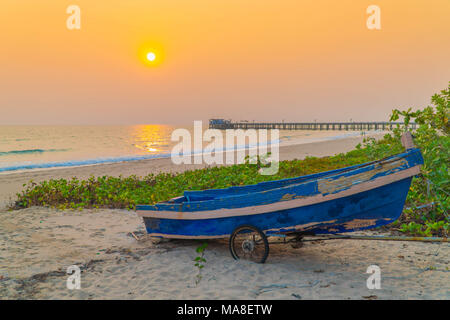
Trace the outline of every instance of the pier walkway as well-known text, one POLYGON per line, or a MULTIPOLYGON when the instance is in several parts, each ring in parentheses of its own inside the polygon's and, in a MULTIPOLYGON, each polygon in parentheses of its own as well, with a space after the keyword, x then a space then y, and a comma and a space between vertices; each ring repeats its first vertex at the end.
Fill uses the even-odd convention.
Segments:
MULTIPOLYGON (((394 129, 398 125, 403 126, 403 123, 397 122, 315 122, 311 123, 291 122, 249 122, 245 121, 239 122, 232 122, 231 120, 217 119, 209 119, 209 129, 268 129, 291 130, 350 130, 359 131, 382 130, 394 129)), ((411 123, 407 126, 412 130, 416 129, 416 123, 411 123)))

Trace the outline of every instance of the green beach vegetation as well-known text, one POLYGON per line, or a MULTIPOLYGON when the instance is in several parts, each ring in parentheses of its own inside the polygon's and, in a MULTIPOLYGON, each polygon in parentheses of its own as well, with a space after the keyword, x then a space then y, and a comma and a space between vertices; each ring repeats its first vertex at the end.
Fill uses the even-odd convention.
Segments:
MULTIPOLYGON (((76 178, 52 180, 36 183, 32 181, 25 185, 23 191, 17 195, 13 209, 19 209, 34 206, 47 206, 62 209, 111 208, 134 209, 137 204, 152 204, 182 195, 185 190, 200 190, 253 184, 265 181, 295 177, 349 166, 380 159, 404 151, 399 139, 405 126, 397 126, 393 131, 379 140, 368 138, 354 150, 328 157, 308 157, 303 160, 281 161, 277 175, 267 176, 258 173, 261 163, 252 164, 248 163, 237 165, 214 167, 177 173, 167 173, 151 174, 144 177, 131 176, 127 177, 102 176, 81 180, 76 178)), ((407 199, 405 209, 400 219, 390 226, 400 231, 420 236, 446 236, 449 226, 448 212, 450 205, 449 199, 450 187, 449 165, 450 161, 450 128, 448 120, 450 109, 450 86, 431 98, 432 105, 413 112, 411 108, 405 111, 394 110, 390 120, 395 121, 402 117, 405 125, 412 121, 420 125, 414 133, 415 142, 422 152, 425 161, 421 176, 414 178, 407 199)))
MULTIPOLYGON (((431 101, 432 105, 414 112, 410 108, 404 111, 394 109, 390 120, 395 121, 402 117, 405 125, 412 121, 420 125, 414 133, 416 145, 420 148, 424 159, 424 164, 421 169, 421 175, 413 180, 407 199, 407 207, 404 211, 399 221, 403 221, 400 231, 426 236, 439 235, 446 236, 449 228, 450 188, 450 176, 449 172, 450 158, 450 126, 449 122, 450 110, 450 81, 448 87, 439 93, 432 96, 431 101)), ((401 128, 395 128, 392 135, 397 141, 402 133, 401 128)))

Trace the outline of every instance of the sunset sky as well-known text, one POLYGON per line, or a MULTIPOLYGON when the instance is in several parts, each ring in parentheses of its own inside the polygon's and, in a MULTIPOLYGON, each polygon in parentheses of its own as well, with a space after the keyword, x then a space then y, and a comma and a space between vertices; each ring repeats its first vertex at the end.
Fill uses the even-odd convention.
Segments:
POLYGON ((156 123, 179 124, 216 117, 238 120, 307 121, 386 121, 392 108, 428 105, 431 95, 446 87, 450 78, 450 0, 309 0, 232 0, 222 1, 200 0, 39 0, 0 0, 0 124, 125 124, 156 123), (67 7, 73 4, 81 7, 81 30, 70 30, 66 27, 67 7), (368 5, 378 5, 381 9, 381 30, 369 30, 366 26, 368 5), (146 51, 155 51, 158 61, 150 66, 145 60, 146 51))

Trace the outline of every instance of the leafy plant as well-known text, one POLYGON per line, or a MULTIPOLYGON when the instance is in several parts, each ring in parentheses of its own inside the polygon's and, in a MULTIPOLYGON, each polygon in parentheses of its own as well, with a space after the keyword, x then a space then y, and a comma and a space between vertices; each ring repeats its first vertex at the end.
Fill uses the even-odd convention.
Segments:
POLYGON ((393 138, 397 140, 412 120, 419 125, 418 129, 414 132, 415 142, 421 150, 424 160, 420 176, 414 179, 407 198, 407 203, 412 209, 405 212, 403 219, 411 222, 403 224, 401 230, 415 234, 426 235, 446 235, 449 227, 449 218, 448 213, 450 206, 450 176, 448 167, 450 163, 450 126, 449 122, 450 108, 450 81, 448 88, 432 96, 431 100, 432 106, 428 106, 422 110, 412 111, 412 107, 402 111, 395 109, 392 114, 390 120, 395 121, 403 117, 404 126, 395 128, 393 132, 393 138))
POLYGON ((208 244, 209 243, 205 242, 203 244, 198 247, 197 247, 196 251, 199 255, 193 260, 196 262, 195 265, 198 269, 198 273, 196 276, 196 286, 200 282, 202 277, 201 275, 201 271, 204 267, 204 264, 202 263, 206 263, 206 259, 204 257, 204 252, 208 244))

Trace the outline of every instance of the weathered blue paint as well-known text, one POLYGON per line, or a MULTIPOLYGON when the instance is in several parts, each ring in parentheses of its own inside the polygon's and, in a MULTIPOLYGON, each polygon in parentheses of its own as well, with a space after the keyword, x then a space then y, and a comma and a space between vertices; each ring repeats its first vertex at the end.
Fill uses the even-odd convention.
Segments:
POLYGON ((272 204, 317 196, 337 195, 336 199, 288 209, 255 214, 202 218, 196 219, 143 217, 148 233, 170 237, 174 236, 189 237, 228 237, 239 225, 254 225, 269 234, 285 234, 295 232, 306 232, 315 234, 348 232, 381 226, 395 221, 401 213, 410 185, 412 177, 408 177, 367 190, 340 197, 339 194, 350 188, 394 174, 424 164, 419 149, 412 149, 407 152, 379 161, 306 176, 263 183, 255 185, 217 190, 193 191, 185 192, 184 196, 163 203, 136 206, 138 211, 158 211, 188 213, 221 212, 228 209, 245 208, 257 208, 263 205, 272 204))

